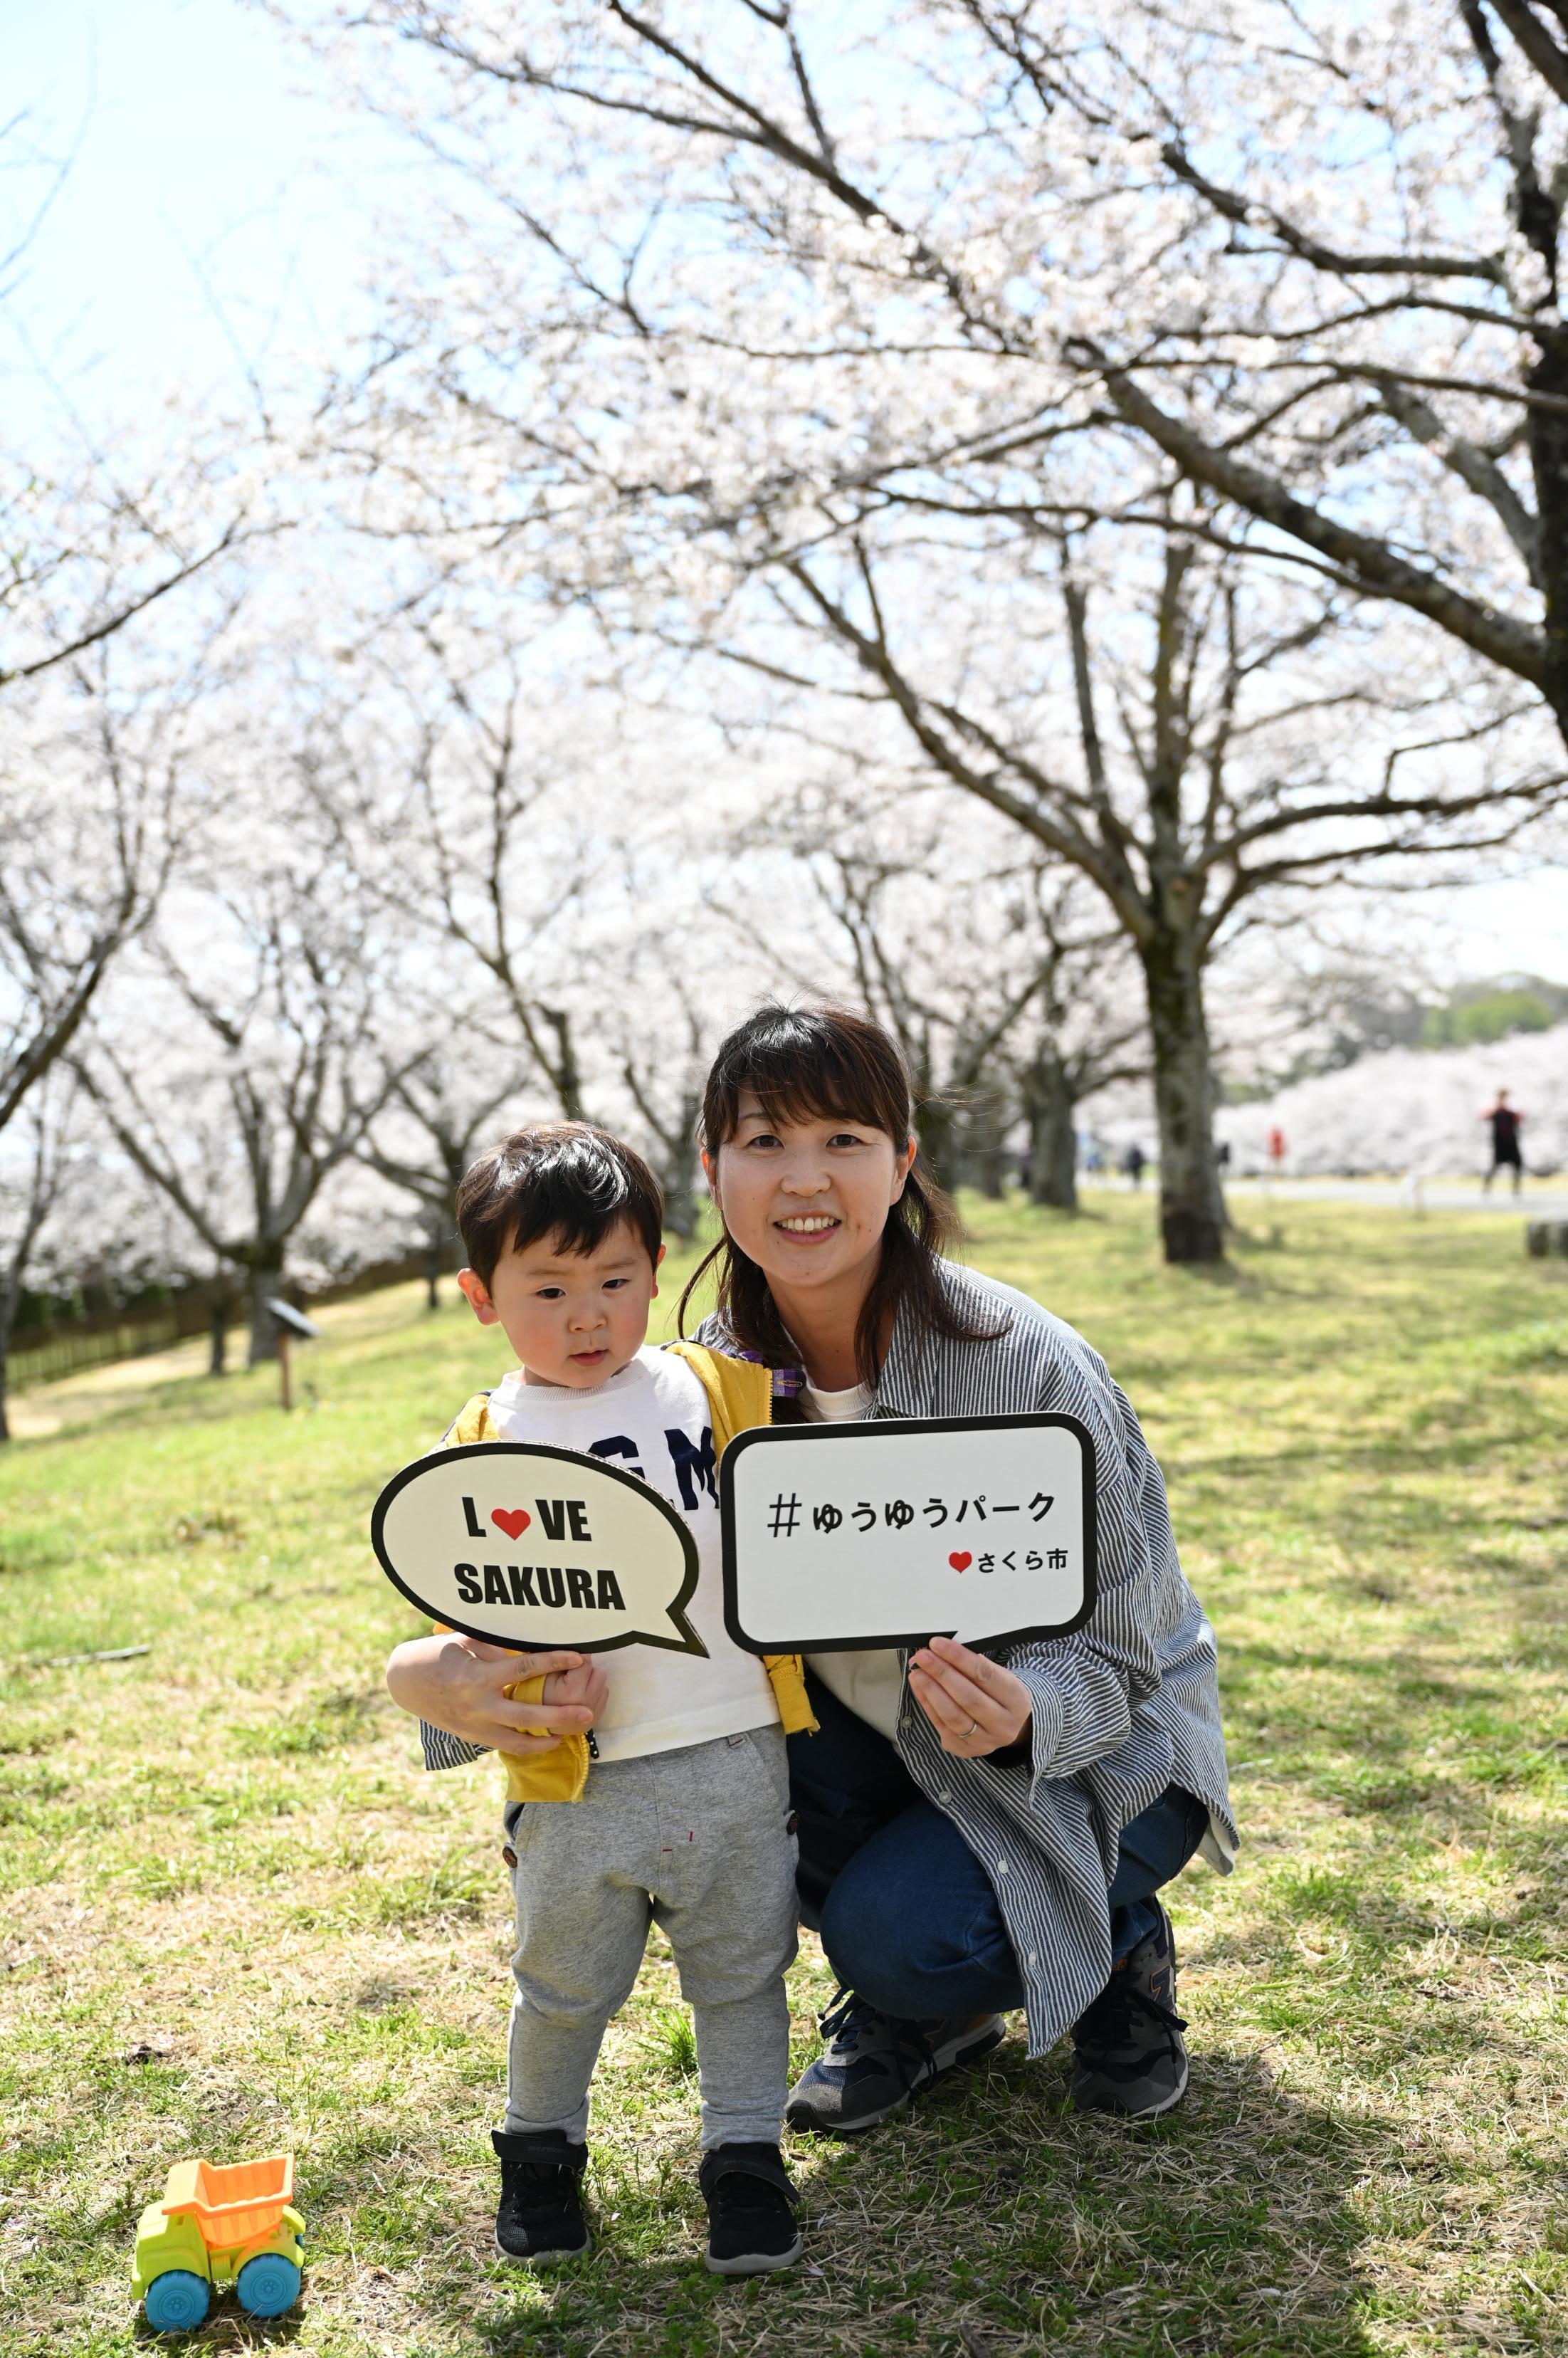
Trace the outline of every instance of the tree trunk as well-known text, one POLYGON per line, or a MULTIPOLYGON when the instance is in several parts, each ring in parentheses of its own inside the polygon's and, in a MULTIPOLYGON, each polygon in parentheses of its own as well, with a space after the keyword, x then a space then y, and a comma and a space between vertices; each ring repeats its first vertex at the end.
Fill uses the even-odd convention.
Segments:
POLYGON ((1073 1213, 1078 1209, 1076 1182, 1076 1102, 1060 1059, 1049 1051, 1035 1059, 1023 1079, 1022 1097, 1030 1131, 1030 1195, 1034 1203, 1073 1213))
POLYGON ((232 1280, 214 1278, 207 1285, 210 1342, 209 1376, 221 1378, 226 1374, 226 1352, 227 1332, 237 1307, 238 1290, 232 1280))
POLYGON ((697 1208, 696 1194, 690 1180, 671 1184, 665 1190, 665 1227, 684 1242, 689 1242, 696 1231, 697 1208))
POLYGON ((955 1108, 940 1095, 916 1096, 915 1120, 923 1162, 939 1185, 949 1191, 957 1183, 955 1108))
POLYGON ((963 1092, 967 1112, 955 1160, 963 1177, 992 1200, 1001 1199, 1007 1163, 1005 1133, 1012 1109, 1000 1090, 982 1082, 963 1092))
POLYGON ((248 1366, 275 1361, 278 1356, 276 1326, 265 1306, 268 1298, 280 1295, 284 1264, 281 1243, 270 1242, 260 1245, 250 1267, 251 1325, 248 1366))
POLYGON ((665 1223, 669 1231, 687 1242, 696 1235, 700 1211, 707 1192, 701 1171, 697 1138, 701 1109, 700 1093, 683 1096, 672 1130, 661 1131, 662 1166, 658 1174, 665 1200, 665 1223))
MULTIPOLYGON (((1543 689, 1564 739, 1568 739, 1568 419, 1561 406, 1568 392, 1568 337, 1561 327, 1549 328, 1544 319, 1537 336, 1538 352, 1524 379, 1531 393, 1545 397, 1527 410, 1524 419, 1537 497, 1539 557, 1544 593, 1544 633, 1547 660, 1543 689)), ((1553 308, 1560 300, 1555 262, 1562 219, 1559 200, 1537 184, 1530 192, 1531 219, 1524 218, 1521 204, 1519 224, 1552 272, 1553 308)))
POLYGON ((19 1304, 27 1253, 19 1253, 0 1286, 0 1444, 8 1442, 11 1437, 7 1410, 9 1340, 19 1304))
POLYGON ((665 1225, 669 1231, 684 1241, 689 1241, 696 1233, 699 1208, 699 1194, 696 1149, 694 1145, 683 1166, 667 1166, 662 1179, 665 1199, 665 1225))
POLYGON ((1000 1201, 1003 1196, 1006 1164, 1006 1148, 1000 1141, 993 1138, 987 1141, 975 1152, 975 1182, 989 1199, 1000 1201))
POLYGON ((576 1121, 586 1121, 589 1119, 583 1096, 580 1068, 579 1065, 569 1011, 542 1007, 540 1012, 556 1034, 557 1054, 551 1076, 556 1087, 563 1118, 576 1121))
POLYGON ((1152 1072, 1159 1133, 1161 1226, 1165 1260, 1173 1264, 1211 1263, 1224 1259, 1224 1230, 1227 1224, 1213 1137, 1214 1085, 1204 1002, 1202 970, 1190 933, 1177 925, 1163 925, 1139 947, 1146 987, 1152 1048, 1152 1072))
POLYGON ((425 1256, 425 1274, 427 1285, 427 1310, 432 1314, 439 1308, 438 1283, 443 1240, 442 1229, 433 1222, 427 1234, 425 1256))

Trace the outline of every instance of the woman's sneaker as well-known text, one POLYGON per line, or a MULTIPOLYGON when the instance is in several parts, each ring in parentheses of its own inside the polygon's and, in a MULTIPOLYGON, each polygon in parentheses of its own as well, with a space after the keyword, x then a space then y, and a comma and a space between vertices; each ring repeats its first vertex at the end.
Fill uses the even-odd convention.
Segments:
POLYGON ((492 2145, 502 2165, 502 2193, 495 2223, 495 2246, 498 2257, 528 2265, 551 2265, 575 2256, 587 2249, 590 2239, 580 2204, 580 2180, 588 2159, 587 2145, 570 2142, 561 2132, 518 2134, 492 2131, 492 2145))
POLYGON ((747 2276, 784 2268, 800 2258, 804 2244, 794 2216, 797 2199, 777 2147, 760 2142, 730 2142, 708 2150, 699 2167, 699 2185, 707 2205, 709 2231, 706 2265, 710 2273, 729 2277, 747 2276))
POLYGON ((908 2102, 913 2094, 951 2070, 978 2061, 1006 2037, 1003 2018, 996 2014, 910 2021, 886 2017, 852 1994, 843 1995, 818 2020, 828 2048, 805 2073, 792 2093, 785 2117, 792 2129, 848 2136, 871 2128, 908 2102))
POLYGON ((1187 2025, 1176 2011, 1175 1952, 1171 1920, 1161 1905, 1158 1925, 1131 1952, 1072 2030, 1075 2056, 1071 2084, 1072 2100, 1076 2109, 1108 2111, 1133 2117, 1152 2117, 1168 2111, 1180 2101, 1188 2084, 1188 2061, 1182 2034, 1187 2025))

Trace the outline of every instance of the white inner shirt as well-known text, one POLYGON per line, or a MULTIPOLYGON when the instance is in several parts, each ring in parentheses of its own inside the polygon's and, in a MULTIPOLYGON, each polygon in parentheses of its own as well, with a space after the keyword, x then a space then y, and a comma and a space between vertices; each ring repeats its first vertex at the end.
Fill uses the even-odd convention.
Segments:
MULTIPOLYGON (((891 1648, 813 1653, 806 1658, 815 1674, 835 1697, 891 1741, 895 1741, 903 1688, 903 1672, 898 1651, 891 1648)), ((806 1384, 801 1394, 804 1421, 829 1423, 862 1418, 872 1399, 871 1388, 860 1383, 840 1390, 825 1390, 806 1384)))
POLYGON ((719 1514, 713 1476, 711 1415, 708 1395, 695 1371, 680 1357, 644 1346, 625 1368, 600 1385, 586 1389, 527 1383, 517 1369, 490 1394, 490 1414, 499 1435, 506 1440, 552 1444, 633 1475, 665 1498, 682 1516, 697 1545, 698 1584, 685 1611, 708 1650, 707 1658, 637 1643, 597 1657, 609 1682, 609 1699, 592 1731, 600 1760, 627 1758, 697 1744, 777 1723, 777 1706, 762 1660, 735 1646, 724 1628, 719 1514))

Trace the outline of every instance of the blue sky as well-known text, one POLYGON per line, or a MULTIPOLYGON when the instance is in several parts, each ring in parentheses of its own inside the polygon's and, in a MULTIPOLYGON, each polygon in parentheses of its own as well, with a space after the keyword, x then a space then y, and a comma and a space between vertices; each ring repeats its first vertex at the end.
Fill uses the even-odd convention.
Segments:
POLYGON ((94 418, 124 416, 128 406, 159 401, 172 383, 207 391, 241 381, 231 339, 251 356, 293 350, 322 354, 339 346, 372 254, 376 205, 400 174, 419 169, 390 133, 332 104, 324 75, 265 17, 230 0, 2 0, 5 120, 25 108, 27 120, 7 143, 0 200, 12 233, 48 185, 47 168, 25 168, 15 159, 23 144, 53 158, 78 147, 73 167, 18 275, 0 355, 10 403, 49 402, 41 369, 94 418))
MULTIPOLYGON (((13 434, 57 416, 67 401, 96 425, 146 414, 179 387, 233 405, 244 381, 236 349, 268 373, 296 358, 308 369, 341 355, 346 331, 367 313, 359 290, 374 265, 378 213, 427 168, 393 133, 333 103, 326 76, 266 18, 232 0, 0 0, 5 79, 0 122, 27 111, 0 156, 0 252, 48 186, 48 166, 17 161, 24 146, 44 158, 77 151, 70 173, 17 273, 0 334, 0 388, 13 434)), ((1560 867, 1521 880, 1428 897, 1429 923, 1465 971, 1526 968, 1568 979, 1568 871, 1560 867)))

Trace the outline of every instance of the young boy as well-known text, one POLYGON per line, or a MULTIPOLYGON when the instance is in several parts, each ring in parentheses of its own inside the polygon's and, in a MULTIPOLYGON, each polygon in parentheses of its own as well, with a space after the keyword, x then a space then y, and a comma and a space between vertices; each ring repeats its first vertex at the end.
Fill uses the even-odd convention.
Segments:
MULTIPOLYGON (((723 1626, 713 1425, 724 1432, 711 1355, 649 1349, 644 1337, 663 1248, 661 1192, 643 1160, 607 1132, 576 1121, 522 1130, 478 1159, 460 1184, 456 1207, 468 1265, 458 1281, 482 1325, 499 1325, 521 1365, 460 1414, 446 1439, 540 1441, 603 1459, 658 1489, 687 1520, 699 1552, 699 1583, 687 1611, 708 1650, 705 1658, 637 1645, 519 1683, 515 1700, 560 1706, 593 1732, 507 1761, 506 1859, 514 1876, 517 1933, 504 2124, 492 2137, 503 2171, 495 2244, 501 2256, 532 2264, 563 2260, 589 2245, 580 2201, 591 2076, 608 2022, 632 1993, 651 1920, 668 1936, 697 2033, 709 2270, 737 2276, 788 2266, 803 2250, 778 2140, 787 2091, 788 2017, 783 1976, 796 1949, 795 1855, 779 1691, 790 1725, 800 1725, 804 1692, 792 1661, 769 1665, 734 1647, 723 1626)), ((386 1672, 392 1695, 439 1648, 473 1642, 440 1632, 395 1650, 386 1672)), ((735 1366, 734 1376, 766 1382, 765 1371, 735 1366)))

